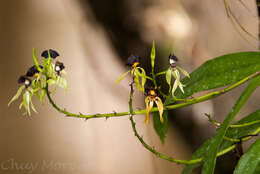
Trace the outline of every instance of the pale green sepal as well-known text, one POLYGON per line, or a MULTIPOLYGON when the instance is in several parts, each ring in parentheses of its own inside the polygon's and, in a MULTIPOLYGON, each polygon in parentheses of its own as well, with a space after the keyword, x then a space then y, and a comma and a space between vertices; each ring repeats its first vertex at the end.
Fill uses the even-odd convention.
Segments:
POLYGON ((13 95, 13 97, 8 104, 8 106, 14 101, 18 99, 22 92, 25 88, 24 84, 23 86, 20 87, 15 95, 14 97, 13 95))
POLYGON ((171 86, 171 80, 172 74, 172 70, 173 69, 169 68, 168 69, 166 72, 166 80, 169 86, 171 86))
POLYGON ((190 78, 190 76, 188 72, 182 68, 178 66, 177 67, 183 74, 189 78, 190 78))
POLYGON ((128 71, 122 75, 116 80, 115 84, 118 84, 130 71, 131 70, 128 71))

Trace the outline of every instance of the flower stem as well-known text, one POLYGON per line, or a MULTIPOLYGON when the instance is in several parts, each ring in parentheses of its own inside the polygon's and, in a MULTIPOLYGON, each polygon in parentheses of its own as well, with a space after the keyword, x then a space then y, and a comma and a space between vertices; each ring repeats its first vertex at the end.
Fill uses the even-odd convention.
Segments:
MULTIPOLYGON (((240 128, 249 126, 260 123, 260 120, 255 120, 250 122, 239 124, 233 124, 229 125, 229 128, 240 128)), ((218 122, 214 120, 210 117, 210 115, 205 113, 205 114, 208 118, 208 121, 213 124, 217 127, 220 127, 221 123, 218 122)))
MULTIPOLYGON (((259 71, 247 77, 228 87, 222 90, 217 91, 213 92, 207 94, 196 98, 190 99, 185 102, 164 106, 164 110, 170 110, 187 106, 197 103, 198 103, 211 99, 226 93, 226 92, 230 91, 235 88, 253 78, 254 78, 260 74, 260 71, 259 71)), ((110 113, 98 114, 80 114, 82 113, 77 114, 66 111, 66 109, 62 109, 57 105, 55 103, 51 97, 49 92, 48 83, 45 88, 48 100, 57 111, 64 114, 69 117, 85 118, 86 119, 95 118, 99 118, 118 117, 128 115, 130 115, 130 112, 118 112, 120 113, 114 112, 110 113)), ((136 115, 145 114, 146 110, 144 109, 140 109, 142 110, 136 110, 132 112, 132 115, 136 115)), ((158 107, 153 107, 149 113, 158 111, 158 107)), ((48 79, 47 75, 46 78, 48 79)))
MULTIPOLYGON (((157 151, 146 143, 143 139, 138 133, 136 129, 136 124, 133 119, 133 115, 131 115, 130 118, 131 123, 132 127, 133 130, 135 135, 145 148, 160 158, 161 158, 170 162, 176 163, 179 164, 192 164, 199 163, 203 161, 203 159, 202 157, 200 158, 189 160, 173 159, 175 158, 169 157, 157 151)), ((252 134, 252 135, 245 136, 244 138, 238 139, 229 138, 230 142, 232 139, 232 142, 243 142, 247 141, 252 138, 252 137, 257 135, 260 131, 260 126, 259 128, 255 130, 252 134)), ((236 148, 237 144, 234 144, 222 150, 217 153, 217 157, 221 156, 236 148)))

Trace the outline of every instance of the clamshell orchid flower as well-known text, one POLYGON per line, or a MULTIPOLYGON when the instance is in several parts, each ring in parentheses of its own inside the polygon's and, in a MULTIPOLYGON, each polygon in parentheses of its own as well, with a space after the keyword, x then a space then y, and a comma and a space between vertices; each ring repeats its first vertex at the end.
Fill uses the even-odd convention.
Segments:
POLYGON ((131 69, 119 77, 115 83, 116 84, 120 82, 126 75, 130 73, 134 81, 137 86, 138 90, 144 92, 144 88, 146 81, 146 74, 145 70, 141 67, 139 66, 140 64, 140 57, 131 55, 128 59, 127 62, 126 66, 127 65, 131 67, 131 69))
POLYGON ((184 93, 184 89, 185 85, 181 83, 180 78, 180 72, 184 75, 190 78, 189 73, 185 70, 176 64, 178 60, 178 59, 174 54, 170 54, 168 60, 169 58, 169 62, 170 66, 166 72, 166 80, 170 88, 169 89, 171 92, 173 97, 177 88, 179 87, 182 92, 183 93, 184 93), (173 76, 175 80, 173 86, 172 85, 171 81, 173 76))
POLYGON ((162 101, 157 95, 157 93, 155 89, 148 89, 146 93, 147 93, 147 96, 145 98, 146 112, 145 123, 146 125, 149 121, 149 114, 150 112, 153 107, 154 103, 156 103, 159 113, 160 117, 160 122, 161 122, 165 121, 163 119, 163 105, 162 101))

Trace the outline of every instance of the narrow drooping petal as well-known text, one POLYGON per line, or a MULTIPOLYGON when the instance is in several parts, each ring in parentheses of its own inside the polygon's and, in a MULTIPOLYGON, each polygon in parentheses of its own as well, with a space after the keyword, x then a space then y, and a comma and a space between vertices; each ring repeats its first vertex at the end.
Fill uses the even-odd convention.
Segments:
POLYGON ((131 70, 128 71, 122 75, 116 80, 115 84, 119 83, 125 76, 126 78, 126 76, 130 71, 131 70))
POLYGON ((180 81, 180 74, 178 70, 176 69, 175 68, 174 73, 176 77, 176 80, 180 81))
POLYGON ((170 66, 166 72, 166 82, 167 82, 170 87, 171 85, 171 81, 172 73, 172 69, 170 66))
POLYGON ((185 70, 182 68, 178 66, 177 65, 177 69, 179 69, 183 74, 189 78, 190 78, 189 73, 185 70))
POLYGON ((183 94, 184 92, 183 86, 184 87, 186 86, 184 85, 180 82, 179 81, 179 85, 178 85, 180 89, 182 92, 183 94))
POLYGON ((149 121, 149 113, 153 106, 154 101, 152 100, 150 96, 147 96, 145 99, 146 108, 146 112, 145 123, 146 125, 149 121))
POLYGON ((156 97, 155 99, 155 103, 156 102, 160 117, 160 121, 162 124, 164 120, 163 119, 163 104, 160 98, 158 97, 156 97))
POLYGON ((174 94, 178 86, 178 82, 179 81, 175 80, 172 90, 172 96, 174 96, 174 94))

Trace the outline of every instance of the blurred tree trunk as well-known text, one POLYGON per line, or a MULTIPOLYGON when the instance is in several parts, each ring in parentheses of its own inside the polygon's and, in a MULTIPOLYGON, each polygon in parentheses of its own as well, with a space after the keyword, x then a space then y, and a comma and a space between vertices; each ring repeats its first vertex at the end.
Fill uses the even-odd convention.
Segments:
MULTIPOLYGON (((0 8, 1 62, 0 66, 1 76, 1 107, 0 111, 1 119, 1 142, 0 146, 1 154, 0 161, 5 166, 0 168, 1 173, 20 173, 20 170, 10 165, 14 160, 18 165, 27 162, 38 164, 34 170, 38 173, 136 173, 179 173, 182 167, 159 159, 144 149, 134 136, 127 115, 125 118, 95 119, 86 122, 83 120, 66 118, 51 107, 47 100, 44 106, 36 104, 39 114, 34 114, 30 117, 24 117, 18 109, 19 101, 7 108, 8 101, 15 93, 18 88, 17 80, 19 76, 24 74, 33 63, 31 58, 32 48, 35 47, 39 58, 42 50, 50 48, 56 49, 60 54, 59 60, 65 63, 70 90, 66 93, 61 90, 55 95, 55 100, 62 106, 74 112, 85 112, 89 113, 121 111, 128 111, 128 97, 129 89, 127 79, 115 87, 114 82, 119 75, 125 71, 112 47, 104 31, 95 21, 89 9, 88 14, 84 14, 76 2, 71 0, 39 1, 28 0, 26 1, 14 0, 12 1, 1 1, 0 8)), ((181 137, 171 126, 165 146, 161 146, 159 141, 152 129, 152 124, 146 127, 143 123, 143 116, 136 116, 138 129, 147 141, 159 150, 180 158, 187 158, 187 152, 181 137)), ((142 98, 140 95, 136 100, 137 106, 142 106, 142 98)))

